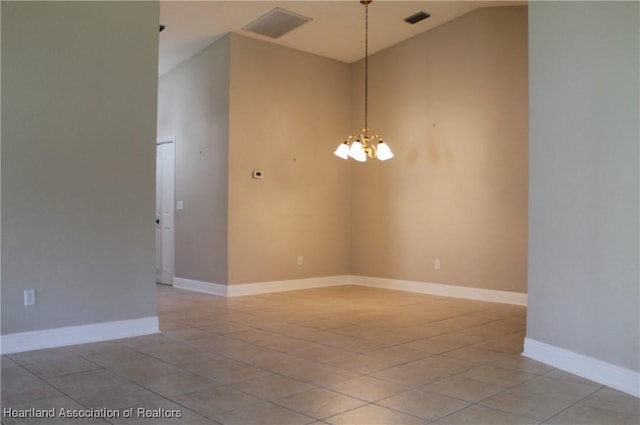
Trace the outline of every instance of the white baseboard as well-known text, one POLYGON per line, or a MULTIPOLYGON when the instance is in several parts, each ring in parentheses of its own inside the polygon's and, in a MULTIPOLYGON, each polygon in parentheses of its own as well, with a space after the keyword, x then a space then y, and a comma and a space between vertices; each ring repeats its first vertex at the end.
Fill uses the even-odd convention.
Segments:
POLYGON ((534 360, 539 361, 552 366, 582 377, 602 384, 640 398, 640 373, 570 351, 554 346, 534 340, 530 338, 525 338, 523 355, 534 360))
POLYGON ((0 354, 6 354, 72 345, 95 342, 159 333, 159 325, 157 316, 145 318, 65 327, 2 335, 0 339, 0 354))
POLYGON ((270 281, 257 283, 239 284, 228 286, 228 291, 227 296, 231 297, 247 295, 251 295, 268 293, 317 288, 345 285, 348 284, 349 278, 345 275, 333 276, 299 279, 278 281, 270 281))
POLYGON ((230 297, 261 294, 306 289, 343 285, 348 284, 348 276, 335 276, 275 281, 229 285, 225 285, 176 277, 174 279, 174 287, 204 293, 221 296, 230 297))
POLYGON ((177 277, 174 277, 173 282, 173 287, 203 293, 220 296, 227 296, 227 285, 195 280, 177 277))
POLYGON ((349 282, 354 285, 357 285, 419 293, 449 297, 477 300, 491 302, 512 304, 527 306, 527 293, 521 293, 466 287, 413 281, 359 276, 349 276, 349 282))
POLYGON ((250 295, 344 285, 357 285, 450 297, 469 299, 527 306, 527 294, 467 287, 392 279, 346 275, 276 281, 227 285, 174 277, 174 287, 209 294, 227 297, 250 295))

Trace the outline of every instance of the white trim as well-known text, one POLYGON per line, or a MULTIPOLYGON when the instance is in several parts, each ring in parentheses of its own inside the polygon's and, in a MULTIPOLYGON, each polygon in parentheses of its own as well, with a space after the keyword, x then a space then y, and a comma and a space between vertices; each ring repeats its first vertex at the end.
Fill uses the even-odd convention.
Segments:
POLYGON ((348 276, 344 275, 340 276, 335 276, 275 281, 229 285, 220 284, 177 277, 174 278, 174 287, 218 296, 231 297, 297 290, 343 285, 348 284, 348 276))
POLYGON ((4 335, 0 336, 0 354, 7 354, 49 348, 80 344, 152 334, 159 332, 159 324, 157 316, 144 318, 84 325, 65 327, 18 333, 4 335))
POLYGON ((349 279, 350 284, 365 286, 419 293, 449 297, 460 298, 484 301, 520 305, 527 306, 527 294, 495 290, 468 287, 412 281, 371 277, 357 276, 350 276, 349 279))
POLYGON ((344 285, 354 285, 365 286, 410 292, 477 300, 527 306, 527 294, 494 290, 411 281, 348 275, 338 275, 334 276, 262 282, 228 285, 220 284, 177 277, 174 278, 174 287, 219 296, 230 297, 317 288, 344 285))
POLYGON ((227 287, 226 285, 207 282, 177 277, 174 277, 173 282, 173 287, 203 293, 220 296, 227 296, 227 287))
POLYGON ((523 355, 527 357, 544 363, 582 377, 602 384, 640 398, 640 373, 580 354, 528 338, 525 338, 523 355))
POLYGON ((271 281, 256 283, 238 284, 227 286, 227 296, 232 297, 238 296, 259 294, 297 290, 337 286, 348 284, 348 276, 344 275, 334 276, 275 281, 271 281))

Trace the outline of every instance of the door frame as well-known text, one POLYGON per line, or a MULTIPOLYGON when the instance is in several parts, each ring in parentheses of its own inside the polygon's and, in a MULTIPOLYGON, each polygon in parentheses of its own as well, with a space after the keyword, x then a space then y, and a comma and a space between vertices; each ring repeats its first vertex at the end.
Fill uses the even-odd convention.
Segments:
MULTIPOLYGON (((175 136, 160 137, 156 141, 156 152, 159 145, 172 145, 171 153, 170 170, 171 176, 170 201, 172 212, 169 217, 172 231, 171 233, 171 237, 167 242, 169 246, 167 246, 169 259, 168 260, 171 272, 167 282, 157 282, 164 284, 173 286, 173 282, 175 275, 175 136)), ((166 241, 163 238, 163 243, 161 247, 164 250, 166 241)), ((156 192, 155 196, 157 196, 157 173, 156 176, 156 192)), ((163 186, 163 192, 166 190, 163 186)), ((156 236, 156 245, 158 242, 156 236)), ((157 166, 157 158, 156 160, 156 168, 157 166)))

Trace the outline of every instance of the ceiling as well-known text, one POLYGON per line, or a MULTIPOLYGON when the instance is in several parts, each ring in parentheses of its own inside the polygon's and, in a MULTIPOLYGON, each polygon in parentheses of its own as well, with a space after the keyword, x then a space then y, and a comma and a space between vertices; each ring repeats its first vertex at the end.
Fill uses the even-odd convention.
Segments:
MULTIPOLYGON (((364 58, 364 8, 358 0, 336 1, 330 0, 262 1, 219 1, 215 0, 203 1, 172 0, 160 2, 160 23, 167 26, 160 34, 159 75, 164 74, 229 32, 233 32, 348 63, 364 58), (242 29, 247 25, 277 7, 310 18, 312 20, 275 40, 242 29)), ((489 7, 509 5, 525 5, 527 0, 493 1, 478 0, 464 1, 420 1, 378 0, 369 5, 369 53, 372 54, 458 17, 480 7, 489 7), (412 25, 404 22, 404 18, 420 11, 430 13, 432 17, 412 25)))

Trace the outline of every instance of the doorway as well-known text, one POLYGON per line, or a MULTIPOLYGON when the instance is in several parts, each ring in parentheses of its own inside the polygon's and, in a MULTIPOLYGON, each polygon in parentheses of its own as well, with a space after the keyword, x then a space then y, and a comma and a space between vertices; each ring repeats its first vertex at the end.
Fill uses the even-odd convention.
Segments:
POLYGON ((156 144, 156 282, 167 285, 173 285, 174 269, 174 202, 175 148, 175 137, 159 138, 156 144))

